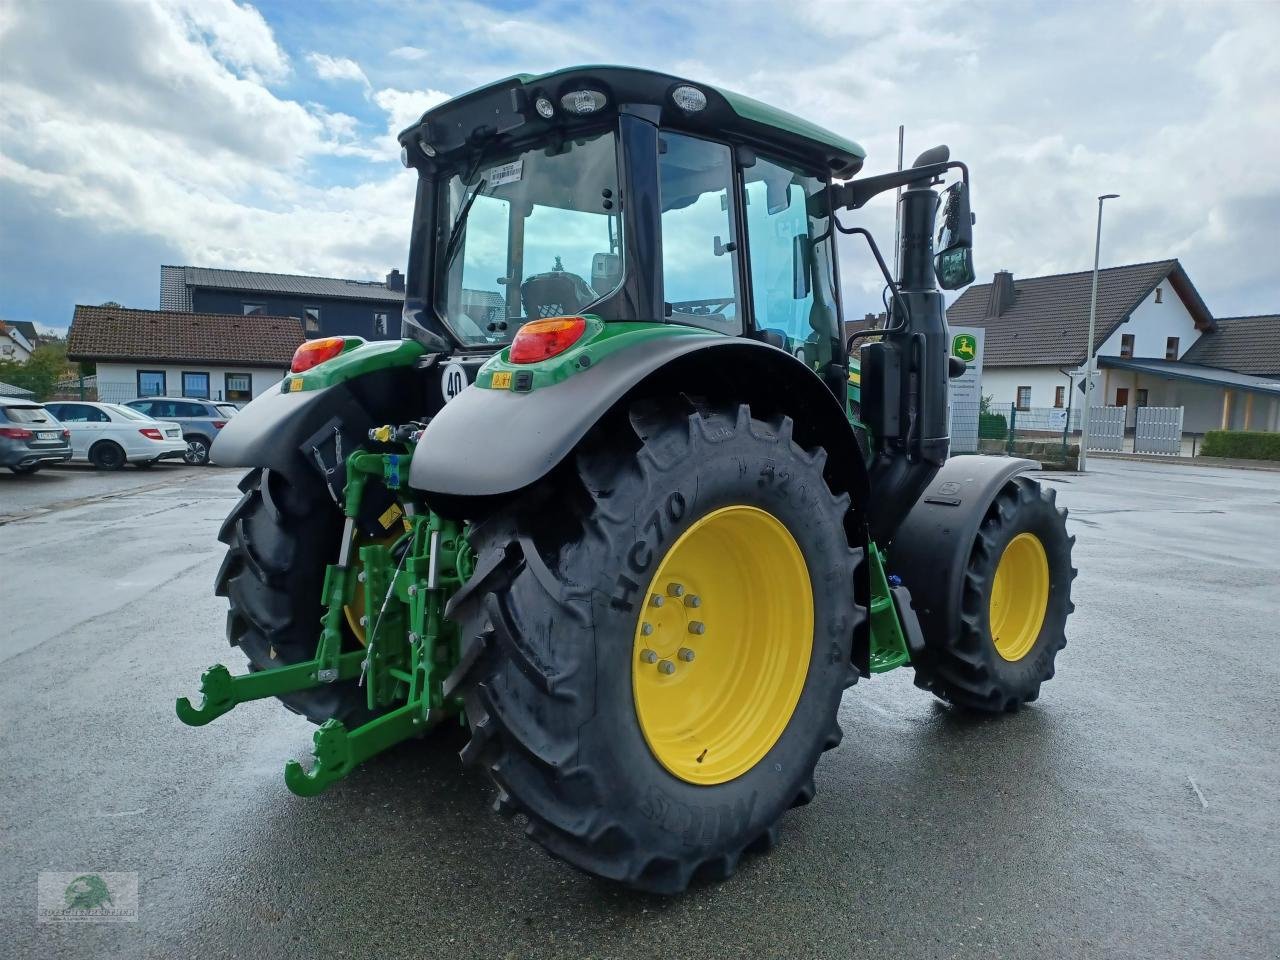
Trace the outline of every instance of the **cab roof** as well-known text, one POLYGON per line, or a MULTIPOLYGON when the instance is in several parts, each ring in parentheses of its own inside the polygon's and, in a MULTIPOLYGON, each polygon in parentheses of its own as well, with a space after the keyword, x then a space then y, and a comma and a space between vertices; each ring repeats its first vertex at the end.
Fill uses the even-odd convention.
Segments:
POLYGON ((849 178, 861 168, 866 152, 860 145, 795 115, 734 92, 655 71, 607 65, 588 65, 567 68, 540 75, 518 74, 475 89, 428 110, 419 122, 399 134, 403 146, 426 144, 438 156, 493 137, 523 140, 555 128, 597 122, 601 115, 615 114, 620 106, 639 112, 662 125, 717 137, 782 154, 836 177, 849 178), (602 94, 604 102, 589 114, 575 113, 566 106, 566 97, 581 90, 602 94), (671 95, 679 87, 693 87, 706 98, 706 107, 693 112, 680 108, 671 95), (548 119, 536 109, 540 100, 550 103, 553 114, 548 119))

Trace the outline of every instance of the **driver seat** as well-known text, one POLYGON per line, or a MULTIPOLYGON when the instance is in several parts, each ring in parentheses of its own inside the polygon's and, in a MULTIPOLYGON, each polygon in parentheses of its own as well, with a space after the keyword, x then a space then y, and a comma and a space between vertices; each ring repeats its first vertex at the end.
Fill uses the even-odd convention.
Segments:
POLYGON ((583 307, 598 297, 582 277, 560 269, 531 276, 521 284, 520 295, 525 314, 530 320, 574 314, 583 307))

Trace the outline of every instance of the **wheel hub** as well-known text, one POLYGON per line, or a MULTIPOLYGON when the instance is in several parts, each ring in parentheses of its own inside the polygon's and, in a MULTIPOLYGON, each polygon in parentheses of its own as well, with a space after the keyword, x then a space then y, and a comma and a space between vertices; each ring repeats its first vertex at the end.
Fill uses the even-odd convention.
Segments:
POLYGON ((787 726, 805 683, 813 641, 813 595, 805 559, 789 530, 773 516, 758 508, 744 505, 721 508, 700 519, 675 542, 657 567, 636 626, 632 661, 633 691, 638 720, 651 752, 670 773, 688 782, 708 785, 729 781, 751 769, 772 747, 787 726))
POLYGON ((1014 537, 1003 551, 995 573, 990 597, 989 616, 992 639, 1000 656, 1009 661, 1019 661, 1030 652, 1039 636, 1047 609, 1049 593, 1049 572, 1046 552, 1040 540, 1033 533, 1023 532, 1014 537))

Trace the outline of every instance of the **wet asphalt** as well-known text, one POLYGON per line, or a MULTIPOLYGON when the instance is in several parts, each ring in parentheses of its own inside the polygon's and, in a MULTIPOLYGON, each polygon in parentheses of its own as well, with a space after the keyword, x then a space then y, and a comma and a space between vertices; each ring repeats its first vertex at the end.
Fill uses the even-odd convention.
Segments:
POLYGON ((867 957, 1027 957, 1276 958, 1280 943, 1280 473, 1098 461, 1090 476, 1044 475, 1070 510, 1079 571, 1068 645, 1039 702, 1013 716, 978 720, 957 715, 913 686, 905 670, 852 687, 840 708, 846 739, 821 762, 816 801, 785 816, 777 849, 745 861, 733 880, 667 900, 635 894, 558 865, 487 808, 491 792, 480 775, 459 768, 456 734, 405 745, 371 762, 318 799, 297 799, 284 788, 282 762, 309 754, 311 726, 270 702, 245 705, 203 729, 184 728, 173 715, 174 696, 194 693, 200 669, 217 660, 241 666, 223 639, 224 602, 210 588, 222 554, 215 529, 235 501, 237 471, 175 467, 105 476, 74 468, 0 480, 0 954, 16 957, 867 957), (136 871, 140 889, 137 923, 37 924, 36 876, 43 871, 136 871))

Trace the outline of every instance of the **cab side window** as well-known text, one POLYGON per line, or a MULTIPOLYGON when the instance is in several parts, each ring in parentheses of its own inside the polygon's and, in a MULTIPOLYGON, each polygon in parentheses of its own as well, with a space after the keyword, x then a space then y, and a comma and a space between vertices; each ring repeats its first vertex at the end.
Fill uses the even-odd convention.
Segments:
POLYGON ((806 200, 826 187, 821 181, 759 157, 744 173, 744 204, 750 256, 750 270, 755 326, 774 344, 782 347, 815 369, 823 368, 833 359, 838 334, 828 241, 820 239, 826 232, 827 218, 810 218, 806 200))
POLYGON ((742 333, 739 293, 732 193, 733 156, 728 146, 667 131, 661 134, 662 152, 659 159, 663 273, 668 315, 673 322, 695 325, 733 335, 742 333))

